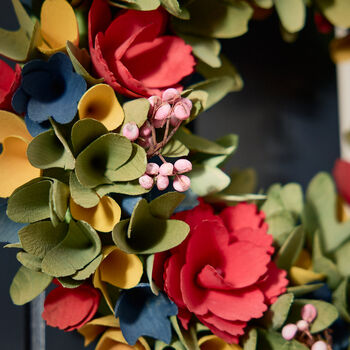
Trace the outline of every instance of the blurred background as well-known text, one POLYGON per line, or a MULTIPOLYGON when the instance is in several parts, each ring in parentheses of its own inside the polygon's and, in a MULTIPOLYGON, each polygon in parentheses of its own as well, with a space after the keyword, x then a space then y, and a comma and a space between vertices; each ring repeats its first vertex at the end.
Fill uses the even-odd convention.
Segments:
MULTIPOLYGON (((266 20, 251 22, 248 34, 232 40, 222 40, 222 49, 241 74, 244 81, 243 91, 230 94, 222 101, 197 119, 195 129, 198 134, 213 140, 231 132, 240 135, 240 146, 227 166, 228 171, 237 168, 254 167, 258 173, 259 187, 266 189, 273 182, 298 182, 305 186, 318 171, 331 171, 334 161, 339 156, 337 100, 335 66, 330 59, 328 51, 330 37, 317 32, 312 18, 308 19, 306 27, 294 43, 285 43, 281 37, 277 18, 273 16, 266 20)), ((0 249, 0 280, 0 322, 1 350, 29 350, 29 306, 21 307, 12 305, 9 295, 9 286, 19 266, 15 256, 15 251, 10 249, 0 249)), ((83 348, 83 338, 76 333, 68 334, 48 326, 46 330, 46 348, 50 350, 67 350, 83 348)), ((0 27, 13 30, 17 28, 17 23, 10 0, 0 0, 0 27)))

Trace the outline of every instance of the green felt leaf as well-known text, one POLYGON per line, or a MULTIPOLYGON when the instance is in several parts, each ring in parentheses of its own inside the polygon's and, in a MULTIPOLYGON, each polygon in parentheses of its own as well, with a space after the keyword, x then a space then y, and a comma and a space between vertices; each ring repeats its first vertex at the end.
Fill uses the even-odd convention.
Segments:
POLYGON ((320 173, 314 177, 308 187, 306 198, 311 210, 313 211, 320 229, 320 234, 322 246, 324 247, 326 254, 334 251, 342 244, 350 238, 350 220, 343 223, 338 223, 336 215, 336 191, 334 183, 330 175, 326 173, 320 173))
POLYGON ((42 262, 42 271, 54 277, 63 277, 75 274, 77 271, 82 269, 100 254, 101 250, 101 242, 99 237, 95 230, 90 225, 85 222, 81 221, 76 222, 71 220, 69 225, 69 229, 67 234, 63 241, 59 243, 56 247, 50 250, 45 256, 42 262))
POLYGON ((86 80, 89 85, 93 85, 104 82, 104 78, 94 78, 88 71, 90 64, 90 58, 88 53, 86 49, 80 49, 71 42, 67 41, 66 45, 66 49, 76 73, 80 75, 86 80))
POLYGON ((36 271, 41 271, 41 259, 35 256, 25 252, 18 252, 16 256, 17 260, 24 266, 31 270, 36 271))
POLYGON ((155 295, 158 295, 159 293, 159 289, 153 280, 152 276, 153 272, 154 258, 154 254, 151 255, 146 258, 146 272, 149 284, 152 291, 155 295))
POLYGON ((296 220, 299 218, 302 213, 303 209, 303 203, 304 203, 302 187, 299 184, 295 183, 290 183, 282 187, 280 194, 281 199, 285 209, 286 209, 292 213, 296 220))
POLYGON ((71 288, 71 289, 79 287, 84 281, 73 280, 70 276, 66 277, 57 278, 60 283, 61 283, 64 288, 71 288))
POLYGON ((310 293, 317 290, 323 286, 324 286, 324 283, 317 283, 313 284, 308 284, 299 286, 295 286, 287 288, 287 292, 289 293, 293 293, 296 297, 302 296, 302 295, 310 293))
POLYGON ((22 245, 18 242, 19 243, 10 243, 3 246, 3 248, 11 248, 22 249, 22 245))
POLYGON ((59 180, 59 181, 68 185, 69 184, 69 180, 70 172, 62 168, 50 168, 42 171, 42 177, 49 178, 52 180, 59 180))
POLYGON ((349 296, 349 282, 348 278, 345 278, 339 285, 337 289, 333 292, 332 296, 334 305, 338 310, 341 316, 346 322, 350 322, 350 318, 349 303, 348 304, 349 296))
POLYGON ((202 61, 211 67, 216 68, 221 66, 221 61, 219 57, 221 46, 220 42, 217 39, 197 36, 192 35, 188 35, 179 33, 180 37, 185 40, 185 42, 191 46, 193 54, 202 61))
POLYGON ((218 168, 199 164, 193 165, 192 171, 188 175, 191 180, 191 188, 196 194, 200 196, 204 196, 216 193, 221 191, 229 185, 230 181, 230 177, 218 168))
POLYGON ((343 244, 334 252, 335 260, 338 270, 342 276, 346 277, 350 277, 350 267, 349 260, 348 260, 350 256, 350 241, 348 241, 343 244))
POLYGON ((35 137, 28 146, 27 153, 28 159, 33 166, 42 169, 54 168, 55 167, 61 168, 65 168, 66 164, 69 164, 70 159, 70 155, 66 151, 64 147, 60 141, 56 136, 53 130, 49 130, 42 133, 35 137))
POLYGON ((298 258, 303 247, 305 239, 305 233, 302 226, 298 226, 292 231, 278 252, 276 259, 276 263, 279 268, 283 269, 288 271, 294 264, 298 258))
POLYGON ((132 153, 133 148, 131 142, 126 138, 117 134, 110 133, 100 137, 84 149, 78 156, 76 160, 76 174, 78 179, 84 186, 93 187, 103 184, 107 184, 112 182, 106 177, 106 171, 116 169, 128 161, 132 153))
POLYGON ((96 192, 93 190, 82 185, 77 178, 75 172, 71 172, 70 177, 70 192, 73 199, 75 203, 76 203, 84 208, 91 208, 95 206, 99 203, 100 199, 96 192))
POLYGON ((165 157, 173 158, 186 156, 189 154, 189 150, 183 143, 178 140, 174 138, 172 138, 161 150, 161 154, 165 157))
POLYGON ((50 221, 41 221, 29 225, 24 227, 18 232, 19 238, 23 248, 26 252, 31 254, 41 259, 43 259, 47 253, 58 245, 65 237, 67 233, 68 226, 64 223, 59 224, 58 226, 54 227, 50 221))
POLYGON ((232 148, 227 148, 215 142, 208 140, 197 135, 190 133, 186 128, 182 127, 176 132, 176 138, 192 151, 195 151, 207 154, 211 154, 215 155, 220 154, 230 154, 232 148))
POLYGON ((233 171, 231 175, 230 174, 231 181, 228 187, 227 187, 219 194, 226 195, 238 195, 250 193, 254 193, 256 189, 257 179, 257 175, 255 170, 251 168, 249 168, 242 170, 237 170, 233 171))
POLYGON ((150 212, 154 216, 161 219, 166 219, 170 218, 174 211, 178 206, 185 198, 185 194, 177 192, 168 192, 153 200, 149 205, 150 212))
POLYGON ((18 271, 15 276, 10 287, 10 295, 12 300, 15 305, 23 305, 32 300, 39 295, 42 291, 46 289, 51 282, 53 278, 41 272, 34 271, 22 266, 18 271))
POLYGON ((288 316, 289 312, 294 300, 294 294, 288 293, 280 296, 271 306, 267 312, 264 317, 264 324, 268 327, 274 329, 272 330, 277 330, 281 328, 284 324, 288 316))
POLYGON ((316 4, 318 5, 321 10, 323 15, 334 25, 343 28, 350 28, 350 19, 349 14, 350 8, 350 4, 348 0, 336 0, 332 1, 326 0, 316 0, 316 4))
POLYGON ((258 344, 257 349, 272 350, 306 350, 309 348, 295 340, 288 341, 283 338, 281 334, 275 331, 267 331, 259 328, 258 333, 258 344))
POLYGON ((40 29, 38 23, 34 23, 29 16, 23 6, 19 0, 12 0, 13 7, 19 24, 19 29, 15 31, 10 31, 0 28, 0 54, 12 60, 22 62, 26 61, 32 53, 40 35, 40 29))
POLYGON ((107 170, 105 174, 108 179, 112 181, 120 182, 136 180, 145 173, 147 164, 147 158, 145 150, 140 146, 132 142, 132 152, 130 158, 121 166, 115 170, 107 170))
POLYGON ((197 0, 191 2, 187 7, 190 13, 190 20, 186 20, 174 19, 173 24, 176 30, 188 34, 193 34, 206 37, 219 38, 230 38, 239 36, 248 31, 248 22, 252 15, 253 11, 249 4, 244 1, 238 0, 230 0, 226 1, 214 0, 197 0))
POLYGON ((268 9, 272 7, 273 5, 273 0, 254 0, 254 3, 258 6, 262 8, 268 9))
POLYGON ((88 278, 94 273, 100 264, 102 260, 103 257, 102 254, 100 254, 85 267, 73 275, 71 276, 73 280, 78 280, 78 281, 87 279, 88 278))
POLYGON ((208 93, 206 91, 200 90, 194 90, 196 91, 192 91, 188 94, 185 94, 188 96, 184 96, 191 100, 192 104, 192 107, 190 117, 183 124, 187 124, 194 120, 200 113, 204 111, 207 101, 208 97, 208 93))
POLYGON ((109 2, 111 5, 123 8, 132 9, 142 11, 148 11, 157 9, 160 5, 160 0, 110 0, 109 2))
POLYGON ((199 345, 198 347, 198 342, 196 329, 194 324, 190 324, 188 330, 183 329, 179 324, 176 316, 172 316, 170 317, 171 323, 179 339, 186 350, 200 350, 199 345))
POLYGON ((150 104, 148 100, 144 98, 138 98, 140 99, 135 99, 125 103, 123 105, 124 114, 125 116, 123 125, 130 122, 135 122, 139 128, 144 124, 147 119, 148 113, 150 108, 150 104))
POLYGON ((312 259, 313 269, 315 272, 325 274, 327 277, 327 283, 331 289, 336 288, 341 280, 341 276, 337 266, 334 263, 334 262, 323 254, 320 239, 319 231, 315 231, 313 242, 312 259))
POLYGON ((7 214, 10 219, 16 222, 29 223, 46 219, 50 217, 49 198, 51 185, 51 181, 47 180, 44 180, 32 183, 28 183, 15 190, 9 199, 7 210, 7 214))
POLYGON ((303 0, 273 0, 275 4, 276 9, 281 22, 283 26, 288 32, 293 33, 300 31, 304 27, 306 14, 306 8, 303 0))
POLYGON ((282 188, 281 184, 276 183, 270 186, 267 192, 267 199, 264 203, 261 208, 263 210, 267 217, 280 213, 280 212, 285 210, 284 204, 282 200, 280 195, 282 188))
POLYGON ((257 349, 258 333, 256 329, 253 328, 246 334, 243 345, 243 350, 255 350, 257 349))
POLYGON ((107 194, 112 193, 116 193, 134 196, 144 194, 149 192, 151 190, 147 190, 142 187, 138 182, 138 180, 133 180, 135 181, 123 182, 115 183, 110 185, 106 185, 98 186, 96 189, 97 194, 102 197, 107 194))
POLYGON ((151 254, 163 251, 168 250, 178 245, 186 238, 189 231, 189 227, 185 222, 177 220, 165 220, 154 217, 151 213, 150 207, 146 200, 142 199, 136 204, 130 220, 121 220, 114 228, 112 234, 114 242, 119 248, 128 253, 151 254))
POLYGON ((229 204, 233 203, 234 204, 238 202, 247 201, 254 201, 267 199, 265 195, 257 194, 252 194, 232 195, 226 195, 221 193, 223 192, 220 192, 213 195, 206 197, 206 201, 211 202, 209 203, 221 202, 223 201, 229 204))
POLYGON ((154 350, 167 350, 171 349, 178 350, 186 350, 182 343, 178 340, 174 341, 169 344, 167 344, 159 340, 156 340, 154 348, 154 350))
POLYGON ((185 19, 185 20, 190 18, 190 15, 187 9, 186 8, 182 8, 178 1, 176 0, 161 0, 161 3, 164 8, 172 15, 181 19, 185 19))
POLYGON ((50 197, 52 200, 53 209, 57 216, 60 221, 64 221, 65 217, 68 208, 69 194, 70 196, 69 188, 67 185, 59 181, 53 181, 52 184, 50 191, 50 197))
POLYGON ((285 241, 290 233, 295 227, 295 223, 293 218, 289 211, 282 211, 272 215, 266 218, 266 221, 268 225, 268 233, 273 235, 275 242, 281 247, 285 241))
POLYGON ((337 319, 339 315, 337 309, 331 304, 324 301, 319 300, 307 299, 296 299, 294 302, 287 320, 288 323, 296 323, 300 318, 300 313, 303 306, 307 304, 312 304, 316 307, 317 311, 317 316, 313 323, 311 324, 310 331, 312 334, 321 332, 331 326, 336 319, 337 319))
POLYGON ((107 128, 101 123, 94 119, 86 118, 81 120, 80 120, 75 123, 72 128, 71 135, 72 142, 75 155, 77 155, 85 148, 90 144, 101 136, 108 133, 107 128))

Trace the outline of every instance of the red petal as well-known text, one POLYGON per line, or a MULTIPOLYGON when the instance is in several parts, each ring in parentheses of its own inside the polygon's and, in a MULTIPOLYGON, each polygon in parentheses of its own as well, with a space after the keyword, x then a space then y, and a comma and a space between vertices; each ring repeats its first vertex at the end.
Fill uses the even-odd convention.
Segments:
POLYGON ((216 335, 228 343, 233 343, 238 344, 239 342, 239 337, 237 336, 233 336, 230 334, 224 331, 219 330, 219 329, 212 325, 213 324, 208 323, 201 318, 200 317, 200 321, 206 326, 216 335))
POLYGON ((192 316, 192 313, 188 311, 189 310, 182 308, 180 308, 179 307, 177 316, 181 323, 184 329, 188 330, 188 326, 192 316))
POLYGON ((289 282, 285 275, 287 275, 286 271, 278 268, 274 262, 270 262, 266 276, 257 286, 262 290, 265 296, 267 304, 272 304, 276 301, 278 296, 284 293, 289 282))
POLYGON ((152 88, 164 88, 175 84, 185 77, 194 72, 195 61, 191 53, 193 48, 186 44, 183 39, 175 36, 161 36, 152 41, 144 42, 138 44, 134 44, 126 53, 123 59, 124 64, 132 74, 134 78, 140 81, 146 86, 152 88))
POLYGON ((196 283, 197 281, 198 285, 202 287, 207 289, 228 290, 233 289, 233 286, 226 282, 224 279, 214 267, 210 265, 206 265, 200 272, 197 276, 196 283))
POLYGON ((333 168, 333 173, 339 193, 344 200, 348 203, 350 204, 350 163, 341 159, 337 159, 335 163, 334 170, 333 168))
POLYGON ((43 319, 45 319, 47 324, 50 326, 65 330, 72 330, 80 327, 91 319, 97 311, 100 298, 100 294, 96 289, 87 285, 83 285, 73 289, 58 287, 53 290, 47 295, 44 306, 44 310, 42 314, 43 319))
POLYGON ((13 94, 19 86, 21 78, 21 70, 20 65, 16 64, 15 72, 5 61, 0 60, 0 109, 8 110, 12 110, 11 102, 13 94))
POLYGON ((160 289, 164 290, 164 280, 163 276, 164 274, 165 264, 170 255, 169 251, 165 251, 165 252, 158 253, 154 255, 153 269, 152 274, 152 278, 160 289))
POLYGON ((106 0, 94 0, 91 6, 88 17, 88 23, 89 45, 91 51, 95 40, 95 36, 100 32, 104 32, 110 24, 111 20, 111 13, 110 8, 106 0))

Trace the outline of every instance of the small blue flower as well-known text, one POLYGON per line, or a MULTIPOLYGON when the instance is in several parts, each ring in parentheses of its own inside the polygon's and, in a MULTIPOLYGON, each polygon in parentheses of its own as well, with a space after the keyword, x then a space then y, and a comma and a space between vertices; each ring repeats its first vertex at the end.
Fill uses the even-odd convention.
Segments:
POLYGON ((176 305, 162 292, 157 296, 151 291, 149 283, 142 283, 131 289, 122 291, 115 308, 116 317, 119 317, 121 330, 124 337, 130 345, 134 345, 140 336, 149 336, 169 344, 172 336, 171 325, 169 317, 177 314, 178 310, 176 305))
POLYGON ((19 242, 18 233, 17 235, 18 230, 25 226, 25 224, 22 224, 14 222, 7 217, 6 213, 8 200, 5 198, 1 198, 0 196, 0 228, 1 226, 0 235, 0 242, 12 243, 16 243, 19 242))
POLYGON ((39 124, 37 127, 47 129, 41 124, 51 117, 57 122, 61 124, 65 124, 71 122, 77 113, 77 105, 81 97, 86 90, 86 83, 84 79, 73 71, 73 67, 69 58, 64 53, 56 53, 47 62, 42 60, 33 60, 27 63, 23 68, 21 85, 13 97, 12 104, 16 112, 20 114, 26 114, 27 125, 31 126, 31 130, 35 130, 34 123, 39 124))

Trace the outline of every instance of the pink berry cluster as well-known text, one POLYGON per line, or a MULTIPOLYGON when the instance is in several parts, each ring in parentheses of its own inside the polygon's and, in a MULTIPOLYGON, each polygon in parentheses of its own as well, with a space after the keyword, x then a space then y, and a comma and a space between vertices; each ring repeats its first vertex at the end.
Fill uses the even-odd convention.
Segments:
POLYGON ((327 342, 323 340, 320 336, 314 337, 311 334, 309 329, 312 322, 316 319, 317 315, 317 310, 315 306, 311 304, 307 304, 302 307, 301 313, 301 319, 295 324, 291 323, 286 325, 282 328, 282 335, 285 340, 291 340, 295 338, 309 346, 311 350, 329 350, 332 348, 328 345, 330 338, 329 334, 326 334, 327 342))
POLYGON ((142 187, 146 189, 151 189, 155 182, 158 190, 162 191, 166 189, 169 185, 169 177, 174 176, 173 182, 173 186, 176 191, 180 192, 184 192, 188 190, 190 186, 190 180, 187 176, 182 174, 192 170, 192 163, 185 159, 179 159, 173 164, 168 162, 164 162, 160 167, 158 164, 150 162, 147 165, 145 174, 139 178, 139 182, 142 187))

